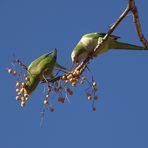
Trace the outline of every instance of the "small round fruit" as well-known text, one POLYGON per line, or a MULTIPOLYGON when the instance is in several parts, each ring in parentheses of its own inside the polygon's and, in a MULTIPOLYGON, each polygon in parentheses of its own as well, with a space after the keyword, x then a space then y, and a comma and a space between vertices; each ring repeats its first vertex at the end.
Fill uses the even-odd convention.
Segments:
POLYGON ((17 87, 16 92, 18 93, 20 91, 17 87))
POLYGON ((18 96, 16 96, 16 101, 20 100, 20 97, 18 96))
POLYGON ((25 97, 25 101, 28 101, 30 99, 27 97, 25 97))
POLYGON ((46 98, 49 98, 49 95, 47 93, 46 98))
POLYGON ((79 76, 80 75, 80 71, 79 70, 75 70, 73 74, 75 75, 73 76, 79 76))
POLYGON ((12 69, 8 69, 8 73, 12 73, 12 69))
POLYGON ((92 90, 94 90, 95 93, 98 89, 96 87, 92 90))
POLYGON ((28 97, 29 95, 25 93, 24 96, 24 97, 28 97))
POLYGON ((16 76, 17 72, 15 71, 14 70, 13 75, 16 76))
POLYGON ((97 83, 95 82, 93 82, 93 86, 96 87, 97 85, 97 83))
POLYGON ((52 107, 50 107, 50 111, 53 112, 54 112, 54 108, 52 107))
POLYGON ((95 111, 96 111, 96 107, 93 107, 92 110, 95 111))
POLYGON ((75 79, 74 78, 70 78, 69 80, 71 83, 75 81, 75 79))
POLYGON ((27 83, 22 82, 22 84, 21 84, 24 89, 26 85, 26 84, 27 83))
POLYGON ((88 100, 92 100, 92 96, 88 96, 88 100))
POLYGON ((23 94, 24 92, 24 88, 22 88, 21 87, 20 94, 23 94))
POLYGON ((64 103, 65 99, 66 98, 59 97, 58 100, 58 102, 64 103))
POLYGON ((52 88, 51 86, 48 86, 48 92, 50 92, 52 88))
POLYGON ((64 74, 61 78, 62 80, 66 80, 67 78, 64 74))
POLYGON ((71 84, 74 88, 76 86, 76 82, 72 82, 71 84))
POLYGON ((17 81, 16 83, 16 87, 19 87, 20 86, 20 82, 17 81))
POLYGON ((21 103, 21 107, 24 107, 25 105, 25 101, 22 101, 21 103))
POLYGON ((25 101, 25 97, 22 96, 21 99, 23 101, 25 101))
POLYGON ((47 99, 44 100, 44 105, 47 105, 49 103, 47 99))
POLYGON ((25 80, 28 81, 29 81, 29 77, 25 77, 25 80))
POLYGON ((98 100, 98 96, 95 95, 94 98, 94 100, 98 100))
POLYGON ((86 80, 86 77, 84 76, 83 75, 82 80, 86 80))
POLYGON ((69 79, 73 78, 73 75, 71 73, 66 77, 69 79))

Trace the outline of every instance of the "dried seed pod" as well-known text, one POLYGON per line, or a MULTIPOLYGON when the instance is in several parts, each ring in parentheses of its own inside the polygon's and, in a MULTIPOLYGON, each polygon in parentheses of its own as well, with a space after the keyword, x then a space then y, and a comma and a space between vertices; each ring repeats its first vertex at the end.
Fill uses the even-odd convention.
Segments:
POLYGON ((85 82, 81 81, 80 80, 80 84, 83 84, 85 82))

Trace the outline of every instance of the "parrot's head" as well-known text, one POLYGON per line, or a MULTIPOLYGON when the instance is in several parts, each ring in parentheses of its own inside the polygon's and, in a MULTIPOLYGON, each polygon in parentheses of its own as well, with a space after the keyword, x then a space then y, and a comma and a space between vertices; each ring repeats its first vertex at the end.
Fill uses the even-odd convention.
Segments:
POLYGON ((43 78, 43 76, 44 74, 44 77, 51 76, 52 74, 53 69, 55 65, 57 56, 57 49, 55 49, 49 53, 47 53, 41 56, 31 63, 29 67, 28 68, 28 76, 27 76, 29 80, 27 81, 26 86, 26 90, 28 94, 30 94, 35 90, 39 83, 43 78))
POLYGON ((77 45, 73 50, 71 54, 71 58, 73 63, 77 64, 84 60, 87 56, 87 52, 85 52, 85 48, 83 46, 79 45, 77 45))

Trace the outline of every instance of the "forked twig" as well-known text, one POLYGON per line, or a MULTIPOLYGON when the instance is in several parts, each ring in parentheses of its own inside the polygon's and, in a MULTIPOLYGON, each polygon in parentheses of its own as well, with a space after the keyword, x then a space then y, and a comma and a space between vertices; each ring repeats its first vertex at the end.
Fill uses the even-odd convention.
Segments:
POLYGON ((133 17, 136 30, 136 31, 138 35, 140 40, 147 49, 148 47, 148 42, 144 36, 142 32, 141 25, 139 19, 138 9, 137 8, 135 4, 134 0, 129 0, 129 6, 131 10, 132 14, 133 12, 133 17))
MULTIPOLYGON (((140 23, 138 13, 138 11, 136 7, 135 2, 134 0, 129 0, 126 8, 120 16, 115 22, 109 29, 105 36, 104 37, 101 42, 100 41, 96 47, 95 47, 93 51, 89 53, 88 57, 84 59, 84 60, 71 70, 71 72, 75 71, 76 70, 80 72, 82 74, 85 69, 87 66, 90 60, 93 59, 94 56, 96 52, 102 52, 100 51, 104 48, 100 48, 105 44, 109 37, 116 28, 128 14, 130 12, 132 12, 134 20, 134 22, 136 29, 137 32, 140 40, 147 49, 148 45, 148 41, 145 38, 142 32, 140 23)), ((55 82, 55 81, 60 79, 60 76, 51 80, 48 81, 50 82, 55 82)))
POLYGON ((97 54, 99 50, 99 53, 102 49, 101 47, 104 45, 109 37, 116 28, 128 14, 131 11, 133 13, 134 21, 138 35, 141 41, 145 47, 148 47, 148 43, 143 34, 141 28, 140 21, 139 23, 138 11, 136 7, 135 2, 134 0, 129 0, 128 4, 125 10, 124 11, 120 16, 110 28, 109 30, 102 40, 89 55, 86 59, 79 64, 75 69, 80 70, 80 72, 84 70, 89 62, 93 57, 93 54, 94 56, 97 51, 97 54))

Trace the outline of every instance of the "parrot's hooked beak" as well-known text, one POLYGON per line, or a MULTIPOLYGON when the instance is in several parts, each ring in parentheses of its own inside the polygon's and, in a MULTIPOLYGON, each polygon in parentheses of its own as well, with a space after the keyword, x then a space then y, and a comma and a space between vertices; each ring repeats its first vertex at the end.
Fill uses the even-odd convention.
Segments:
POLYGON ((71 57, 73 63, 77 64, 78 62, 74 52, 72 52, 71 57))

